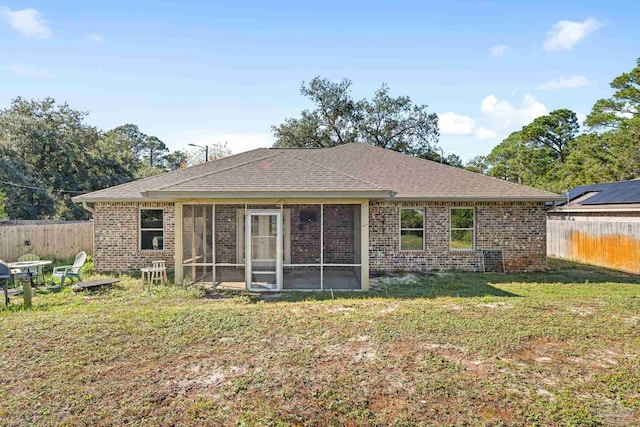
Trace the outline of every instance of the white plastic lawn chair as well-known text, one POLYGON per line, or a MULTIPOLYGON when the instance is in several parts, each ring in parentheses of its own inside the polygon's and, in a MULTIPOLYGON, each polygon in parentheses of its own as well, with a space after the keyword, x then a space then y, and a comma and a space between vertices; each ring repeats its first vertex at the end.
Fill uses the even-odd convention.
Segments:
POLYGON ((51 284, 54 285, 54 279, 56 278, 60 279, 60 286, 64 286, 65 279, 68 277, 71 278, 75 278, 81 281, 80 272, 79 274, 80 269, 86 261, 87 256, 85 252, 83 251, 76 255, 73 265, 55 267, 51 279, 51 284))
MULTIPOLYGON (((26 280, 29 275, 33 278, 42 280, 43 271, 43 267, 42 266, 35 268, 35 272, 32 268, 21 268, 19 272, 15 274, 15 279, 21 281, 26 280)), ((38 261, 42 258, 34 254, 25 254, 18 258, 18 262, 38 261)))

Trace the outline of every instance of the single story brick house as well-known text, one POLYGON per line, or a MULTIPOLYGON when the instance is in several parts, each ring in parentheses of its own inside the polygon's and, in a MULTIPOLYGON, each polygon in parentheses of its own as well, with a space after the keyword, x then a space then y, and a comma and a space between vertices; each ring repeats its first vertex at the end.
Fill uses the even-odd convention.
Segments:
POLYGON ((200 281, 255 290, 297 289, 301 290, 368 289, 370 272, 421 271, 431 269, 532 271, 546 268, 546 202, 562 200, 561 196, 365 144, 349 144, 336 147, 317 149, 258 149, 187 168, 74 197, 94 214, 94 264, 98 271, 135 271, 161 258, 175 271, 176 281, 200 281))

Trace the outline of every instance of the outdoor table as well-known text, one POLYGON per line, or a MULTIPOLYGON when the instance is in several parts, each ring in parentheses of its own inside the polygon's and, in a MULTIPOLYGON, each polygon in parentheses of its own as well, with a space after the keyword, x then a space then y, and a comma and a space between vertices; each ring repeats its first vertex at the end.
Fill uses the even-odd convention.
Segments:
POLYGON ((14 277, 13 279, 15 284, 15 275, 21 272, 26 272, 28 276, 28 280, 25 280, 23 290, 24 305, 28 307, 31 305, 31 291, 33 283, 33 272, 38 269, 40 269, 45 266, 52 264, 52 260, 39 260, 35 261, 26 261, 10 263, 8 265, 10 270, 14 270, 11 273, 14 277), (19 270, 21 271, 14 271, 19 270))

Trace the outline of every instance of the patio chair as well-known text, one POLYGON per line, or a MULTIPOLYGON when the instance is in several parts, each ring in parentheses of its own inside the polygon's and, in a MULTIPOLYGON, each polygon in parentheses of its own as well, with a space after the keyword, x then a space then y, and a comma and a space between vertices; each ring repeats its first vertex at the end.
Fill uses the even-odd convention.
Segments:
POLYGON ((41 258, 38 256, 34 254, 25 254, 18 258, 18 262, 33 261, 39 261, 41 258))
POLYGON ((54 279, 56 278, 60 279, 60 286, 64 286, 65 278, 75 278, 79 281, 81 281, 80 273, 80 269, 86 261, 87 256, 85 252, 83 251, 76 255, 73 265, 55 267, 52 274, 50 285, 54 285, 54 279))
POLYGON ((141 269, 143 282, 143 289, 145 288, 148 282, 149 290, 154 283, 155 282, 161 285, 168 283, 167 271, 164 259, 157 261, 152 261, 152 267, 143 268, 141 269))
MULTIPOLYGON (((18 262, 38 261, 42 258, 34 254, 26 254, 18 257, 18 262)), ((29 274, 30 270, 29 268, 23 268, 15 275, 15 279, 22 281, 26 279, 29 274)), ((43 276, 43 267, 36 267, 35 271, 31 271, 31 275, 37 282, 37 278, 43 276)))
POLYGON ((5 304, 7 305, 9 304, 8 289, 8 282, 11 276, 9 267, 4 261, 0 260, 0 281, 5 283, 4 284, 4 292, 5 304))

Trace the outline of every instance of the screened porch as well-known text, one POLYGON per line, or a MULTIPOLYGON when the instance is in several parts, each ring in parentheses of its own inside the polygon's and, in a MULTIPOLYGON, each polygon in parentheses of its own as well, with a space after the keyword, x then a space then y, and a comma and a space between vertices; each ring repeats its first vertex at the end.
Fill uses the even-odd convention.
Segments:
POLYGON ((367 250, 363 234, 367 236, 366 223, 368 204, 359 201, 350 203, 311 203, 245 204, 239 203, 181 204, 180 232, 181 240, 176 246, 182 246, 181 274, 186 282, 208 283, 219 289, 246 289, 254 291, 304 290, 312 291, 331 290, 359 290, 367 288, 368 280, 363 280, 363 270, 368 277, 368 265, 363 263, 363 252, 367 250))

